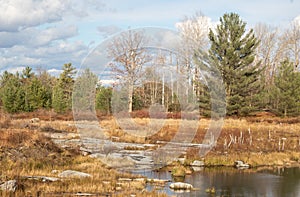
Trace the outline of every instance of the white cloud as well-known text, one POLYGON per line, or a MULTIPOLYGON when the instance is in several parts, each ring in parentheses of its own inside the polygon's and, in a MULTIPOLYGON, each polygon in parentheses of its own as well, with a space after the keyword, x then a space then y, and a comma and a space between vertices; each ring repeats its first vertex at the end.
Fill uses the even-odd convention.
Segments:
MULTIPOLYGON (((88 52, 89 48, 82 38, 75 37, 79 35, 78 25, 78 21, 86 21, 88 15, 102 10, 105 6, 102 2, 90 0, 85 1, 79 0, 0 0, 0 70, 12 68, 20 66, 27 65, 34 67, 59 68, 65 63, 71 62, 75 65, 79 66, 82 60, 88 52)), ((94 34, 97 34, 96 29, 94 34)))
POLYGON ((61 27, 54 27, 48 28, 39 32, 37 36, 34 38, 35 37, 31 37, 31 43, 38 46, 47 44, 52 41, 56 40, 65 39, 77 35, 77 27, 72 25, 71 26, 61 27))
POLYGON ((66 0, 37 0, 39 1, 33 0, 2 0, 0 8, 0 31, 8 31, 10 32, 15 31, 19 31, 25 28, 31 27, 39 25, 46 23, 50 23, 62 20, 63 15, 65 11, 67 11, 70 7, 70 1, 66 0))
POLYGON ((77 41, 72 42, 62 41, 58 41, 49 45, 37 47, 32 48, 24 46, 20 46, 18 45, 8 49, 4 49, 0 50, 0 56, 1 54, 0 63, 0 69, 3 68, 19 66, 27 65, 32 66, 40 66, 45 67, 61 68, 64 63, 70 62, 78 66, 80 65, 82 60, 87 54, 89 49, 83 42, 77 41))
POLYGON ((31 47, 35 47, 49 44, 53 41, 62 39, 66 39, 74 36, 78 34, 77 27, 73 25, 69 25, 71 26, 64 26, 66 27, 61 26, 57 27, 50 27, 46 29, 28 28, 22 31, 18 32, 0 32, 0 48, 8 48, 12 47, 16 45, 21 45, 31 47))
POLYGON ((2 57, 0 60, 0 65, 8 65, 9 66, 3 66, 1 69, 1 66, 0 66, 0 70, 4 70, 3 69, 8 70, 17 66, 32 65, 39 65, 41 62, 41 60, 37 58, 34 58, 28 57, 22 54, 23 55, 15 55, 7 57, 2 57))

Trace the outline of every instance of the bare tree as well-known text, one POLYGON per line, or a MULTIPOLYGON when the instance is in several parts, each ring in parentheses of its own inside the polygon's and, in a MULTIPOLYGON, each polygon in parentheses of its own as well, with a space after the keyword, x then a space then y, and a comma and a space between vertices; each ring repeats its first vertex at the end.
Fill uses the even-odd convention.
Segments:
POLYGON ((200 48, 208 48, 209 44, 208 33, 209 33, 209 29, 211 26, 211 22, 209 18, 204 15, 200 12, 197 12, 196 14, 190 17, 185 17, 183 21, 176 24, 176 26, 178 29, 184 41, 186 47, 190 48, 192 50, 197 50, 200 48))
POLYGON ((182 66, 180 70, 181 72, 186 74, 189 79, 188 80, 192 83, 193 89, 197 95, 198 89, 193 81, 199 80, 199 72, 198 68, 193 66, 192 61, 193 63, 193 56, 195 53, 195 51, 200 49, 204 50, 208 49, 209 45, 209 41, 208 37, 209 29, 212 25, 210 18, 207 17, 200 12, 197 12, 196 14, 190 17, 185 17, 183 21, 176 24, 176 28, 177 27, 181 35, 183 42, 181 48, 179 49, 179 53, 182 56, 179 58, 179 62, 182 66))
POLYGON ((300 26, 299 22, 295 21, 294 20, 291 24, 290 28, 286 31, 283 38, 286 46, 286 55, 294 62, 294 66, 295 70, 297 69, 299 65, 300 49, 300 26))
POLYGON ((260 23, 255 26, 254 30, 257 37, 260 42, 256 50, 256 62, 261 61, 262 63, 261 64, 264 68, 264 73, 266 85, 269 85, 273 83, 273 80, 276 73, 277 68, 279 64, 284 58, 283 54, 284 50, 284 43, 281 38, 280 32, 278 28, 269 26, 265 24, 260 23))
POLYGON ((146 38, 142 32, 132 31, 134 30, 129 30, 129 31, 121 33, 121 35, 115 38, 108 49, 108 52, 113 61, 110 65, 114 74, 116 78, 120 80, 126 84, 128 88, 128 112, 132 112, 133 98, 133 92, 134 86, 138 79, 141 77, 143 65, 149 61, 148 55, 147 55, 144 47, 146 43, 146 38))

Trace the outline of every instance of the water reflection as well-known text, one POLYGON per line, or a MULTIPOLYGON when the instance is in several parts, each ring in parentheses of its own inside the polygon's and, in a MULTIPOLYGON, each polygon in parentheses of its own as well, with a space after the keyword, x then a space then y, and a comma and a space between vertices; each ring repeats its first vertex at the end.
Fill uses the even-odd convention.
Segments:
MULTIPOLYGON (((187 175, 184 181, 191 184, 200 190, 182 193, 177 193, 169 189, 169 184, 160 189, 170 195, 174 195, 180 197, 218 196, 265 196, 267 197, 300 196, 300 168, 293 168, 269 169, 257 170, 256 172, 249 170, 239 170, 231 168, 206 168, 199 172, 195 172, 191 175, 187 175), (213 187, 217 190, 215 194, 206 194, 205 189, 213 187)), ((170 173, 166 170, 162 171, 150 171, 142 173, 150 178, 169 179, 173 181, 170 173)), ((149 185, 147 189, 152 190, 154 186, 149 185)))

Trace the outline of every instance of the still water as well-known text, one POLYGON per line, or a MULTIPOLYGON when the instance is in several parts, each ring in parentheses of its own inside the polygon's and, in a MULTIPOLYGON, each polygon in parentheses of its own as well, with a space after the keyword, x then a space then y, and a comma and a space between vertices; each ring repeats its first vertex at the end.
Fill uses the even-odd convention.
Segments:
MULTIPOLYGON (((211 196, 253 196, 276 197, 300 197, 300 168, 282 168, 258 170, 241 170, 230 168, 205 168, 200 171, 186 176, 184 181, 193 185, 194 187, 200 189, 195 191, 180 193, 173 191, 169 188, 170 183, 164 187, 160 188, 160 191, 167 193, 167 194, 180 197, 181 196, 188 197, 211 196), (212 187, 216 190, 215 194, 208 194, 205 190, 212 187)), ((151 178, 168 179, 174 181, 167 169, 162 171, 149 171, 141 173, 151 178)), ((154 186, 149 185, 148 188, 150 190, 154 189, 154 186)))

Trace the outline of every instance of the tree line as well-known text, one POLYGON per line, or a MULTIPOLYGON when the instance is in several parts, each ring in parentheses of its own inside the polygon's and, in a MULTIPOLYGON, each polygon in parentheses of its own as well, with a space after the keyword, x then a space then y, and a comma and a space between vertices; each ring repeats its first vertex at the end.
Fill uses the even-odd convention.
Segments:
MULTIPOLYGON (((76 70, 70 62, 62 66, 63 72, 58 77, 52 76, 44 70, 38 73, 34 73, 31 67, 27 66, 22 72, 10 73, 6 71, 1 75, 1 81, 0 79, 1 86, 0 91, 1 105, 4 110, 10 113, 27 112, 31 112, 40 109, 53 110, 58 113, 64 113, 72 109, 72 96, 75 79, 76 70)), ((111 88, 100 86, 96 86, 96 108, 106 113, 110 113, 110 108, 111 88)), ((98 78, 88 70, 85 71, 95 78, 98 78)))
MULTIPOLYGON (((289 29, 283 30, 260 24, 253 28, 247 28, 246 24, 237 13, 226 13, 221 17, 217 27, 208 27, 207 17, 200 14, 187 18, 178 25, 179 32, 183 41, 176 54, 171 54, 161 52, 154 57, 142 46, 146 46, 148 38, 141 32, 128 31, 123 33, 111 42, 108 52, 113 60, 110 67, 116 81, 122 82, 127 88, 126 98, 127 110, 129 112, 149 107, 156 103, 163 105, 169 112, 180 111, 182 107, 178 97, 178 89, 180 81, 176 81, 170 85, 165 84, 165 76, 158 78, 158 71, 165 64, 175 62, 176 71, 186 78, 192 88, 186 90, 187 100, 196 98, 202 116, 211 116, 212 93, 207 83, 213 83, 211 79, 217 69, 224 85, 226 99, 220 107, 226 105, 226 115, 245 116, 257 111, 266 110, 282 116, 295 116, 300 114, 300 75, 299 71, 300 37, 300 29, 298 24, 293 23, 289 29), (203 64, 203 58, 205 58, 207 64, 203 64), (146 80, 151 77, 152 81, 146 80)), ((45 71, 37 73, 32 72, 32 68, 27 67, 20 73, 10 73, 6 71, 1 75, 1 82, 0 95, 2 108, 10 113, 34 111, 41 108, 52 109, 60 113, 71 110, 73 89, 75 82, 76 69, 70 64, 63 64, 63 72, 57 77, 51 76, 45 71)), ((111 113, 112 108, 111 104, 113 95, 112 87, 105 87, 98 83, 98 77, 89 70, 85 70, 76 80, 81 80, 85 83, 91 80, 96 85, 92 104, 88 104, 86 108, 95 108, 106 113, 111 113), (88 79, 83 81, 84 76, 88 79)))

